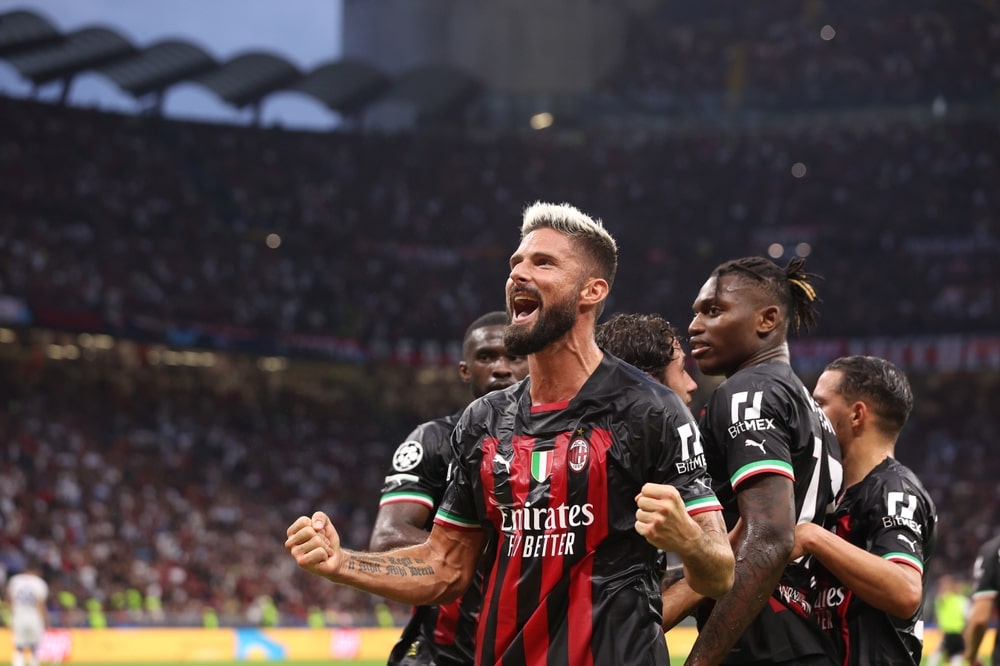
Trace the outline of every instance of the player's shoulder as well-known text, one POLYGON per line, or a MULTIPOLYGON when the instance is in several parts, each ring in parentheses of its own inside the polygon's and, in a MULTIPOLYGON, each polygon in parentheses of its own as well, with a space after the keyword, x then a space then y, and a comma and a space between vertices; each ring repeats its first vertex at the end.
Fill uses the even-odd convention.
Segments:
POLYGON ((1000 535, 997 535, 986 541, 980 548, 979 556, 985 559, 994 559, 1000 562, 1000 535))
POLYGON ((771 360, 742 368, 724 381, 717 387, 715 394, 722 396, 731 396, 738 393, 751 391, 760 392, 764 395, 780 394, 784 395, 792 393, 798 394, 805 390, 804 385, 788 363, 778 360, 771 360))
POLYGON ((528 377, 506 388, 493 391, 473 400, 461 413, 456 415, 456 424, 461 425, 464 429, 477 424, 485 424, 494 420, 497 415, 507 413, 513 405, 517 404, 530 386, 528 377))
POLYGON ((873 486, 889 491, 901 491, 917 495, 931 503, 930 496, 917 475, 907 466, 894 457, 888 457, 871 471, 866 480, 873 486))
POLYGON ((406 441, 415 441, 422 444, 431 443, 449 439, 457 421, 457 415, 448 415, 429 420, 420 424, 406 437, 406 441))
POLYGON ((605 356, 598 371, 601 375, 592 387, 587 388, 593 392, 592 398, 599 400, 606 400, 622 408, 633 408, 637 403, 649 409, 675 409, 683 404, 679 397, 669 388, 653 378, 647 373, 615 356, 605 350, 605 356))

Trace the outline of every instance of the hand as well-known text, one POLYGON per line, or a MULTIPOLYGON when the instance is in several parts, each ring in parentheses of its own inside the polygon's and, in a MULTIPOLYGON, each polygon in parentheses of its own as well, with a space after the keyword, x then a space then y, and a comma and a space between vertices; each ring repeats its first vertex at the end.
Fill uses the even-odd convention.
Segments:
POLYGON ((646 483, 636 498, 637 505, 635 530, 652 545, 662 550, 669 550, 683 554, 686 550, 685 545, 701 537, 702 531, 689 515, 677 490, 673 486, 660 484, 646 483))
POLYGON ((792 551, 789 557, 790 562, 795 560, 804 555, 811 553, 808 545, 812 534, 817 530, 823 531, 825 528, 810 522, 797 525, 795 529, 795 539, 792 551))
POLYGON ((294 558, 298 566, 313 574, 328 577, 337 572, 344 557, 344 553, 340 546, 339 535, 326 514, 322 512, 315 512, 312 517, 300 516, 287 530, 287 538, 284 546, 294 558))

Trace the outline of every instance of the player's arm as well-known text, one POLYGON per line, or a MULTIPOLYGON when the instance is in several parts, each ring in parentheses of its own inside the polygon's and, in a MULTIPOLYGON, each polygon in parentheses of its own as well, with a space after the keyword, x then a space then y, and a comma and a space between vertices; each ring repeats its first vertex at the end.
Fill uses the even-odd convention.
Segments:
POLYGON ((431 511, 429 507, 415 502, 395 502, 382 505, 378 511, 369 544, 369 550, 377 552, 423 543, 427 538, 429 533, 425 528, 431 516, 431 511))
POLYGON ((709 510, 690 515, 676 487, 664 484, 646 483, 637 497, 636 530, 657 548, 675 552, 681 559, 688 584, 693 591, 716 598, 725 594, 733 583, 734 557, 726 536, 724 524, 720 510, 709 510))
POLYGON ((983 639, 987 630, 991 615, 993 610, 996 593, 982 593, 974 595, 971 610, 967 621, 964 638, 966 643, 964 659, 970 664, 975 665, 981 663, 978 656, 983 639))
POLYGON ((813 523, 797 525, 795 533, 795 548, 791 556, 793 559, 805 553, 811 554, 861 599, 873 607, 901 619, 909 619, 919 609, 923 596, 922 572, 913 565, 898 561, 891 561, 856 546, 830 531, 813 523))
POLYGON ((762 474, 745 481, 740 486, 737 497, 741 517, 744 522, 743 537, 736 550, 735 578, 731 591, 719 600, 701 630, 689 656, 687 665, 719 664, 761 610, 776 587, 792 551, 795 525, 792 480, 782 475, 774 474, 762 474))
MULTIPOLYGON (((699 603, 705 600, 706 596, 696 593, 681 576, 680 578, 666 582, 661 590, 662 612, 662 624, 664 631, 668 631, 694 612, 699 603)), ((743 520, 739 519, 734 529, 729 532, 728 539, 731 549, 735 551, 744 535, 743 520)))
POLYGON ((682 578, 671 583, 661 591, 662 609, 662 626, 664 631, 668 631, 678 624, 685 618, 692 614, 699 603, 706 599, 706 597, 692 590, 685 580, 682 578))
POLYGON ((426 541, 418 545, 384 552, 358 552, 341 548, 339 535, 327 516, 317 511, 312 517, 301 516, 288 528, 285 546, 301 568, 336 583, 345 584, 366 592, 411 605, 439 605, 457 599, 470 584, 482 550, 484 535, 480 529, 461 530, 435 525, 426 541))
POLYGON ((726 594, 731 588, 734 580, 735 558, 726 536, 725 526, 721 511, 708 511, 692 516, 693 521, 697 524, 701 532, 691 543, 686 554, 675 548, 684 565, 685 579, 692 590, 709 597, 717 599, 726 594))

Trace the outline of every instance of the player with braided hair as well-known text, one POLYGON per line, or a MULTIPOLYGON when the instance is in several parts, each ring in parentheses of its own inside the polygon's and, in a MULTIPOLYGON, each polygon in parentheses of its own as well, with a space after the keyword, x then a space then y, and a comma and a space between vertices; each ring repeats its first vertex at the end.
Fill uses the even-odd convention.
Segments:
MULTIPOLYGON (((688 664, 833 664, 832 645, 810 618, 809 573, 799 561, 786 564, 792 551, 796 523, 813 522, 821 525, 841 486, 840 450, 831 425, 791 367, 787 338, 790 330, 809 329, 816 322, 818 297, 803 259, 794 259, 784 268, 765 258, 747 257, 722 263, 713 271, 693 302, 694 317, 689 327, 691 355, 705 375, 723 375, 726 379, 712 394, 701 420, 705 459, 721 504, 737 560, 734 587, 717 603, 704 602, 696 609, 700 633, 688 659, 688 664)), ((667 627, 691 608, 694 600, 682 582, 665 592, 664 622, 667 627)))

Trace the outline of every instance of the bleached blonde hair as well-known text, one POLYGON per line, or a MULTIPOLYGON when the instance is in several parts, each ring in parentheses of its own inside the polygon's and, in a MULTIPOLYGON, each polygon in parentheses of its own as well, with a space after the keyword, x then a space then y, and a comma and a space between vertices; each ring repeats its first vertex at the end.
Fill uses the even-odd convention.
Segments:
POLYGON ((549 228, 572 238, 578 243, 591 260, 596 276, 606 280, 610 288, 613 283, 617 268, 617 243, 604 226, 600 219, 594 219, 568 203, 556 204, 538 201, 528 206, 524 211, 521 229, 521 238, 538 229, 549 228))

